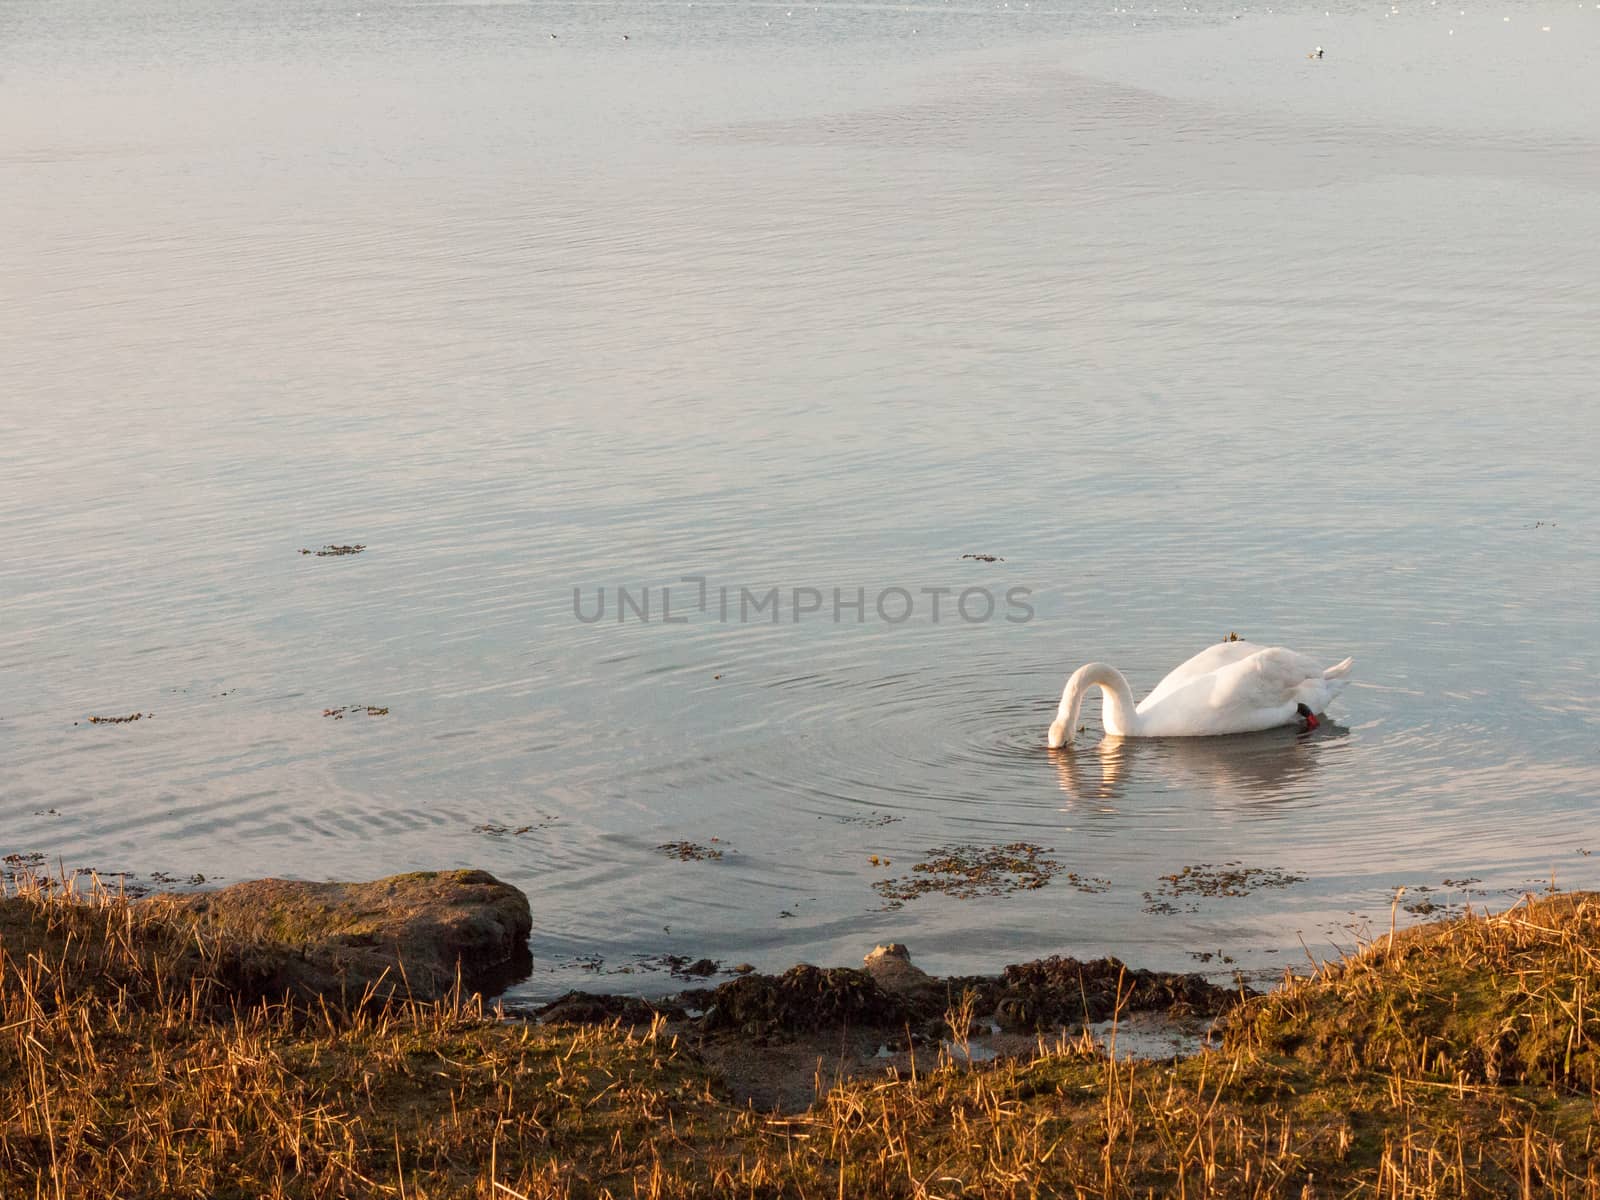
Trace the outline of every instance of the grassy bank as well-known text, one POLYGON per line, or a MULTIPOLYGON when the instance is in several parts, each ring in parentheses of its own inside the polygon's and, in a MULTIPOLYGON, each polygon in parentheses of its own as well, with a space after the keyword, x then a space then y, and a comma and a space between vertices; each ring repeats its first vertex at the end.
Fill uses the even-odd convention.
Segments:
POLYGON ((1600 899, 1566 895, 1408 935, 1245 1004, 1232 1015, 1223 1049, 1173 1063, 1115 1063, 1065 1040, 1025 1060, 968 1068, 930 1058, 910 1078, 853 1080, 826 1090, 805 1113, 766 1115, 730 1104, 688 1040, 656 1027, 527 1026, 498 1021, 471 1004, 389 1004, 348 1012, 240 1002, 235 973, 248 948, 207 939, 154 907, 33 891, 0 899, 0 1197, 130 1197, 983 1196, 1600 1196, 1600 1147, 1595 1146, 1600 899))

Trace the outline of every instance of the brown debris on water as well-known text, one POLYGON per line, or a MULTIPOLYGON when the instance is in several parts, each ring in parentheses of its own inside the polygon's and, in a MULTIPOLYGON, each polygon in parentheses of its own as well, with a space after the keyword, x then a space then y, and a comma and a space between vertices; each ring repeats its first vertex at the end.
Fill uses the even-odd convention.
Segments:
POLYGON ((521 837, 547 828, 556 821, 557 817, 548 815, 533 823, 514 826, 492 821, 484 822, 474 826, 472 831, 492 838, 521 837))
POLYGON ((1193 894, 1208 897, 1242 897, 1262 888, 1282 888, 1305 880, 1306 876, 1274 868, 1245 867, 1236 861, 1217 866, 1205 864, 1184 867, 1177 873, 1161 877, 1171 895, 1193 894))
POLYGON ((1063 877, 1068 884, 1076 890, 1085 894, 1099 894, 1107 892, 1110 888, 1111 880, 1102 877, 1090 876, 1082 876, 1074 872, 1069 872, 1063 877))
POLYGON ((91 715, 88 719, 91 724, 100 725, 117 725, 126 724, 138 721, 144 718, 148 715, 153 717, 155 714, 146 714, 142 712, 136 712, 130 715, 122 716, 105 716, 91 715))
POLYGON ((1472 898, 1487 896, 1487 891, 1476 886, 1482 882, 1478 877, 1466 877, 1456 879, 1444 878, 1437 887, 1423 884, 1397 885, 1398 893, 1408 895, 1409 899, 1400 904, 1400 908, 1415 916, 1433 919, 1459 916, 1466 912, 1472 898))
POLYGON ((725 969, 721 961, 705 957, 693 958, 686 954, 664 953, 636 954, 629 962, 607 967, 604 957, 597 953, 578 954, 561 965, 569 968, 575 967, 593 975, 633 975, 665 972, 680 980, 703 980, 716 974, 743 974, 752 969, 745 964, 746 972, 735 968, 725 969))
POLYGON ((867 814, 851 814, 843 815, 837 818, 840 823, 856 825, 868 828, 878 828, 904 820, 903 816, 878 812, 874 812, 867 814))
POLYGON ((656 848, 659 852, 681 861, 710 861, 721 860, 725 851, 721 848, 711 847, 685 840, 660 844, 656 848))
POLYGON ((1185 865, 1180 871, 1164 876, 1154 892, 1143 892, 1144 911, 1159 914, 1199 911, 1199 906, 1191 898, 1245 897, 1257 890, 1287 887, 1306 880, 1306 876, 1274 868, 1247 867, 1235 861, 1219 865, 1213 864, 1185 865))
POLYGON ((888 901, 887 908, 896 908, 913 899, 935 893, 962 900, 1009 895, 1018 891, 1039 889, 1061 870, 1061 863, 1044 856, 1053 851, 1031 843, 1018 842, 1000 846, 961 844, 931 849, 928 860, 915 864, 911 875, 874 882, 871 887, 888 901))
POLYGON ((371 705, 356 704, 323 709, 322 717, 342 720, 348 715, 364 715, 370 717, 380 717, 389 715, 390 711, 389 707, 371 705))
POLYGON ((328 544, 314 551, 306 548, 301 548, 299 552, 302 556, 311 555, 319 557, 336 557, 356 555, 364 551, 367 547, 363 544, 352 544, 342 545, 328 544))

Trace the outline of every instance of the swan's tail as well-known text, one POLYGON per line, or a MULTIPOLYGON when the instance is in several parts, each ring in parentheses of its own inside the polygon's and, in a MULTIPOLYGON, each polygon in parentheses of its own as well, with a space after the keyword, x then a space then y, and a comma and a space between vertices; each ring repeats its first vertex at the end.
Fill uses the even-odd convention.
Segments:
POLYGON ((1342 661, 1324 670, 1321 678, 1319 703, 1312 706, 1318 711, 1323 711, 1326 705, 1343 692, 1349 681, 1348 677, 1353 668, 1354 662, 1353 657, 1348 657, 1342 661))

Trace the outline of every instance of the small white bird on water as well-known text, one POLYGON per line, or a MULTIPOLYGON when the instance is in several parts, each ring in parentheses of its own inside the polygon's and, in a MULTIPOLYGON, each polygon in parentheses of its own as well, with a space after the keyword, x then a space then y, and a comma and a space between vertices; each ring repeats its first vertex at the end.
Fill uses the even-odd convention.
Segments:
POLYGON ((1309 730, 1318 727, 1317 715, 1345 688, 1354 661, 1350 657, 1326 669, 1309 657, 1281 647, 1265 647, 1234 638, 1205 649, 1169 673, 1137 706, 1126 678, 1114 668, 1096 661, 1079 668, 1066 682, 1056 717, 1048 732, 1048 746, 1053 749, 1066 745, 1077 727, 1082 702, 1090 689, 1100 687, 1104 697, 1103 724, 1108 735, 1124 737, 1214 736, 1258 731, 1300 722, 1309 730))

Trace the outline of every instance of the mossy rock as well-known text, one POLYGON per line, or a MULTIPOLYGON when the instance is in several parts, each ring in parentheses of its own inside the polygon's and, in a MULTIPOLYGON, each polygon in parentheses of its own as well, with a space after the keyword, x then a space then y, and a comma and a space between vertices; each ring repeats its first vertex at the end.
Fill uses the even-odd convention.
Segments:
POLYGON ((178 921, 187 921, 222 939, 231 975, 246 994, 355 1002, 368 998, 439 999, 460 981, 464 990, 492 994, 526 975, 531 965, 527 948, 532 918, 526 895, 480 870, 414 872, 361 883, 295 881, 272 878, 244 882, 215 892, 152 896, 144 903, 178 921))

